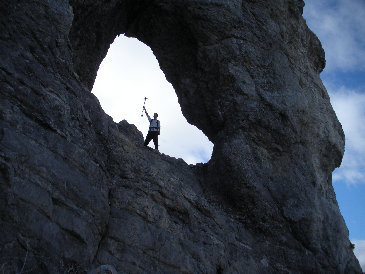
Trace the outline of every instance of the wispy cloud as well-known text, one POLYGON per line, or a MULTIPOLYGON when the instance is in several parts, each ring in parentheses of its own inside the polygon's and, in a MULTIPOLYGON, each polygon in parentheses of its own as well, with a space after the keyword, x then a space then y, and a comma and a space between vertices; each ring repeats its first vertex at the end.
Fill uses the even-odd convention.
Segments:
POLYGON ((331 98, 331 102, 336 113, 343 127, 346 139, 345 152, 341 167, 334 172, 334 180, 343 181, 349 184, 365 183, 365 123, 364 125, 365 117, 365 94, 358 91, 350 90, 343 87, 337 89, 328 84, 327 84, 331 98))
POLYGON ((352 240, 352 241, 355 245, 355 247, 354 252, 362 268, 362 271, 365 272, 365 240, 352 240))
POLYGON ((361 0, 344 0, 328 1, 306 0, 306 6, 304 10, 304 15, 310 28, 317 34, 322 43, 326 53, 326 67, 328 71, 337 70, 346 71, 361 70, 365 70, 365 1, 361 0))

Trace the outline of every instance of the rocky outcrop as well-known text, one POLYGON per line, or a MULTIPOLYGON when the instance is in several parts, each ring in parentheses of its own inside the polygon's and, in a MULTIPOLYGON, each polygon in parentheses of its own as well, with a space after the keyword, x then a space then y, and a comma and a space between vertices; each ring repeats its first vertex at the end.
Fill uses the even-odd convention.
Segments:
POLYGON ((308 29, 302 16, 303 1, 298 0, 268 1, 254 0, 246 1, 190 0, 184 1, 152 0, 30 0, 8 1, 0 0, 0 268, 3 272, 70 273, 91 271, 105 265, 122 273, 238 273, 362 273, 352 251, 346 226, 339 210, 331 180, 332 171, 340 165, 344 149, 344 136, 319 75, 325 66, 324 52, 316 36, 308 29), (103 111, 94 95, 90 93, 98 68, 114 38, 121 33, 135 37, 150 46, 167 78, 175 88, 183 113, 189 122, 200 128, 214 144, 213 158, 206 164, 188 165, 183 161, 143 148, 141 132, 124 121, 116 125, 103 111))

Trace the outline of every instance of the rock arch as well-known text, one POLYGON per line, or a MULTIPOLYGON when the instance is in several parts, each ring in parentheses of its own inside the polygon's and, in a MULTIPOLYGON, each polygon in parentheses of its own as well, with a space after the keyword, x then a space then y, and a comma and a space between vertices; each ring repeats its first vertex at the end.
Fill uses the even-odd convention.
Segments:
MULTIPOLYGON (((328 95, 318 76, 325 64, 323 48, 317 38, 307 27, 301 15, 303 6, 303 1, 287 1, 267 7, 258 2, 185 1, 173 3, 169 1, 110 1, 105 6, 97 2, 71 1, 74 12, 74 19, 70 33, 75 69, 87 86, 92 87, 98 66, 104 57, 111 42, 120 33, 137 38, 151 47, 168 81, 172 83, 178 96, 182 111, 187 120, 202 130, 215 145, 211 162, 204 169, 206 182, 228 197, 229 202, 252 216, 275 216, 270 220, 276 223, 287 217, 279 213, 286 204, 276 206, 292 196, 298 198, 302 195, 295 190, 306 184, 314 188, 309 193, 320 191, 333 195, 333 190, 329 183, 332 170, 340 164, 343 152, 344 141, 342 129, 330 104, 328 95), (290 182, 294 187, 289 191, 286 186, 290 182), (262 203, 255 203, 263 197, 262 203), (277 187, 286 191, 276 191, 277 187)), ((313 200, 305 198, 310 204, 302 207, 314 208, 313 200)))
POLYGON ((74 48, 73 57, 76 70, 88 87, 92 87, 98 67, 105 55, 109 46, 116 36, 123 33, 127 36, 134 37, 151 47, 159 62, 168 80, 175 88, 183 112, 188 121, 201 129, 212 140, 216 130, 210 128, 222 123, 221 118, 213 119, 201 115, 201 109, 215 108, 211 106, 205 106, 204 91, 208 88, 202 86, 202 81, 198 81, 202 73, 208 74, 198 67, 198 58, 206 58, 198 55, 198 33, 193 33, 197 30, 190 18, 189 8, 181 4, 175 4, 159 2, 137 1, 137 3, 128 1, 113 1, 101 12, 97 4, 81 5, 76 1, 70 1, 74 9, 75 19, 70 34, 71 42, 74 48))

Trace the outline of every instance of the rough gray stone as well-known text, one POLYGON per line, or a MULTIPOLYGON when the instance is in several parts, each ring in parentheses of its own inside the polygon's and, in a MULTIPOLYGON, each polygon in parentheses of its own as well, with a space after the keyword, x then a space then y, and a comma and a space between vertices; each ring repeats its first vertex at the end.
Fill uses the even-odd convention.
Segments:
POLYGON ((302 17, 303 1, 297 0, 242 1, 200 0, 173 1, 163 0, 28 0, 0 1, 0 270, 6 273, 21 272, 46 273, 77 273, 97 270, 106 265, 122 273, 361 273, 360 266, 352 251, 346 226, 339 210, 331 180, 332 171, 340 165, 344 149, 344 135, 319 76, 325 65, 324 52, 318 39, 307 27, 302 17), (124 121, 117 124, 103 112, 97 99, 90 92, 99 66, 114 38, 121 33, 135 37, 150 46, 167 78, 175 88, 183 113, 189 122, 201 129, 214 144, 213 156, 208 163, 194 166, 143 147, 141 132, 124 121))

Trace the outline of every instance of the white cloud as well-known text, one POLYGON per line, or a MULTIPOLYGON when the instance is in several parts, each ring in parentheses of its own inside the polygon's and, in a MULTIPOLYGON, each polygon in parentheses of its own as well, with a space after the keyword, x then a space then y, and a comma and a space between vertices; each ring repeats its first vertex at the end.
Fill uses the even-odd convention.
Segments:
POLYGON ((127 38, 120 35, 111 46, 106 57, 100 65, 97 77, 92 91, 98 98, 104 111, 112 117, 116 123, 124 119, 133 124, 146 136, 148 128, 148 121, 146 117, 141 117, 144 97, 150 98, 146 101, 146 107, 150 115, 157 111, 161 124, 161 134, 159 139, 160 151, 171 156, 184 159, 187 163, 191 164, 199 162, 206 162, 210 159, 213 145, 201 131, 188 123, 183 115, 174 90, 171 84, 167 82, 165 76, 159 67, 158 62, 150 48, 141 42, 134 38, 127 38))
POLYGON ((365 1, 361 0, 342 0, 330 1, 306 0, 306 5, 304 9, 304 15, 310 28, 314 31, 321 41, 326 53, 326 67, 328 71, 339 69, 343 71, 364 70, 365 66, 365 1))
POLYGON ((340 168, 335 171, 333 178, 336 181, 344 181, 349 184, 365 183, 365 122, 365 93, 361 93, 357 91, 349 90, 343 87, 337 90, 333 88, 330 92, 332 105, 344 130, 346 140, 344 157, 340 168))
POLYGON ((334 92, 330 92, 331 96, 331 102, 343 126, 344 131, 348 136, 347 140, 346 145, 348 149, 355 150, 359 152, 365 153, 365 125, 364 121, 365 117, 365 93, 361 93, 341 87, 340 89, 334 92))
POLYGON ((363 272, 365 272, 365 240, 352 240, 352 241, 355 245, 355 247, 354 252, 357 258, 358 259, 363 272))

